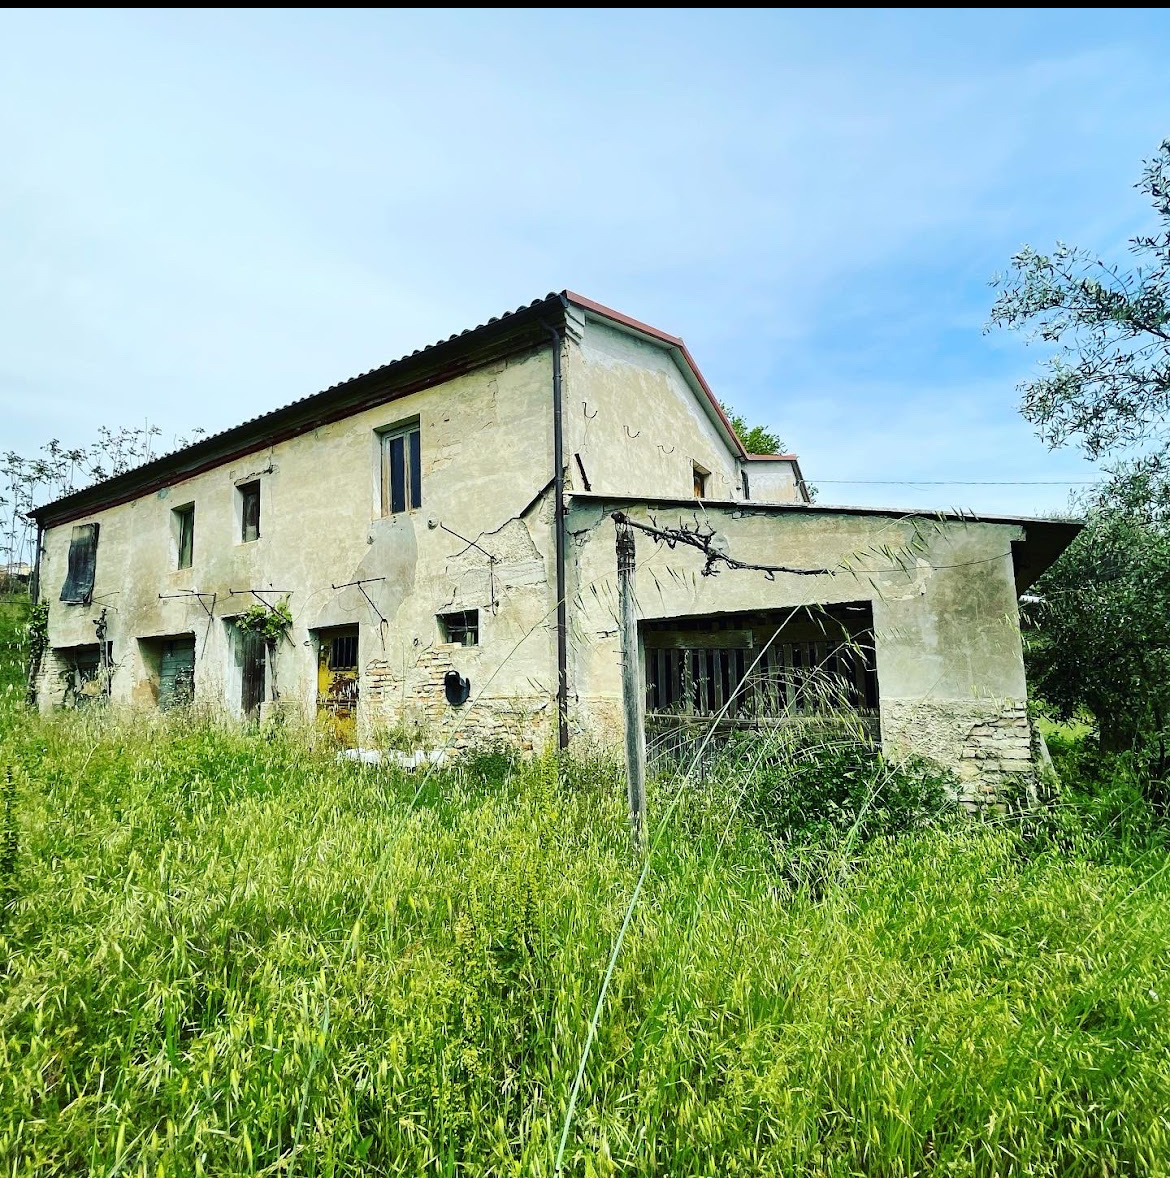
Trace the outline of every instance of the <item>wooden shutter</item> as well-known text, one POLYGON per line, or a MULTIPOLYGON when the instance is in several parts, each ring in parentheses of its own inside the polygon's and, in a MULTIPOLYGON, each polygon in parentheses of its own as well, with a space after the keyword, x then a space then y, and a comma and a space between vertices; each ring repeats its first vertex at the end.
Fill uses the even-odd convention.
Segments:
POLYGON ((88 604, 92 598, 96 569, 96 556, 99 528, 97 522, 74 526, 72 533, 68 557, 68 571, 60 596, 60 601, 77 604, 88 604))
POLYGON ((194 690, 195 641, 192 637, 173 640, 165 643, 160 663, 160 677, 159 706, 165 710, 192 702, 194 690))
POLYGON ((416 428, 409 435, 410 498, 410 508, 417 509, 422 505, 421 479, 421 456, 420 431, 416 428))

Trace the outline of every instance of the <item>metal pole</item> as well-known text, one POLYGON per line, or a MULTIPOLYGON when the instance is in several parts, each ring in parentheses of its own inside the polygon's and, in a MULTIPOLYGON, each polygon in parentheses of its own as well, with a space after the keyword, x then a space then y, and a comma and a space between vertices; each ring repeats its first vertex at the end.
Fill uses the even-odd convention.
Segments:
POLYGON ((640 665, 634 580, 635 566, 635 544, 633 534, 624 517, 619 512, 615 515, 622 668, 623 698, 630 820, 635 842, 640 849, 644 848, 646 831, 645 775, 646 771, 644 695, 640 665))

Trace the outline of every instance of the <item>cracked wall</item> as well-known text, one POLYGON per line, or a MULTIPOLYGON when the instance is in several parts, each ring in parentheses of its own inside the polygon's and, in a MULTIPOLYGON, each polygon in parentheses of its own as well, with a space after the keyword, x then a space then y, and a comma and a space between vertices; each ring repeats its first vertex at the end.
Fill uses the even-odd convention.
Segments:
MULTIPOLYGON (((556 643, 553 553, 551 354, 543 346, 291 438, 128 503, 84 517, 101 523, 93 604, 75 607, 58 602, 73 521, 47 530, 41 570, 53 649, 91 644, 104 606, 114 649, 112 700, 124 704, 153 702, 150 663, 138 641, 194 634, 196 702, 239 712, 239 671, 232 654, 231 617, 255 603, 254 588, 274 602, 289 591, 294 626, 276 656, 282 707, 309 720, 316 709, 318 629, 359 625, 359 739, 398 729, 433 744, 504 740, 535 749, 555 730, 556 643), (421 436, 423 503, 417 510, 381 517, 379 432, 416 418, 421 436), (479 646, 444 642, 435 615, 465 609, 479 611, 479 646), (262 489, 260 538, 241 543, 237 488, 258 478, 262 489), (196 503, 193 567, 177 570, 172 508, 196 503), (453 669, 471 681, 471 703, 458 708, 445 702, 443 676, 453 669)), ((800 510, 774 513, 745 502, 733 507, 697 503, 659 511, 660 523, 714 519, 741 560, 836 568, 836 576, 766 578, 746 571, 703 578, 699 553, 661 549, 639 535, 638 593, 642 617, 657 618, 863 600, 873 603, 884 741, 892 753, 920 751, 955 765, 972 788, 1018 768, 1024 684, 1010 546, 1023 532, 1014 526, 800 510)), ((738 465, 669 353, 594 322, 569 332, 564 354, 566 467, 569 483, 569 667, 571 726, 576 732, 612 745, 621 731, 613 527, 602 505, 572 496, 580 453, 596 492, 690 497, 694 461, 709 469, 720 494, 735 496, 738 465)), ((42 677, 44 707, 56 703, 52 656, 42 677)))

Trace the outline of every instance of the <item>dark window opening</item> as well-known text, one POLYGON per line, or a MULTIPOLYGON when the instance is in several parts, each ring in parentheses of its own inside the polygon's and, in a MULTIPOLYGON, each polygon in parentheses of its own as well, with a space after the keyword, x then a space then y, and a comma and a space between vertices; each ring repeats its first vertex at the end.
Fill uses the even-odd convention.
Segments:
POLYGON ((58 648, 54 651, 59 669, 59 675, 63 688, 62 704, 67 707, 84 707, 110 696, 113 665, 113 647, 111 642, 105 642, 103 651, 102 643, 68 648, 58 648))
POLYGON ((192 503, 175 509, 173 513, 176 531, 177 547, 177 568, 181 570, 192 567, 194 530, 195 505, 192 503))
POLYGON ((381 434, 381 511, 384 516, 416 509, 422 505, 421 480, 421 439, 419 422, 415 421, 381 434))
POLYGON ((260 534, 260 482, 256 481, 239 487, 241 518, 241 542, 249 542, 257 540, 260 534))
POLYGON ((479 644, 479 625, 478 610, 467 610, 438 615, 439 626, 444 642, 466 646, 475 646, 479 644))
POLYGON ((707 489, 710 472, 705 470, 696 464, 693 464, 694 488, 694 496, 701 499, 707 497, 707 489))
POLYGON ((338 634, 328 639, 327 665, 329 670, 355 670, 358 665, 358 634, 354 632, 338 634))
POLYGON ((96 522, 74 526, 72 532, 68 556, 67 575, 60 594, 61 602, 77 604, 88 604, 92 599, 96 570, 96 551, 98 542, 99 526, 96 522))
POLYGON ((879 700, 872 615, 868 606, 832 606, 809 611, 808 615, 786 621, 777 613, 733 615, 643 623, 647 712, 652 716, 719 717, 726 722, 769 722, 796 716, 813 716, 843 712, 876 715, 879 700))
POLYGON ((750 497, 750 491, 749 476, 747 470, 742 470, 742 491, 744 499, 749 501, 750 497))

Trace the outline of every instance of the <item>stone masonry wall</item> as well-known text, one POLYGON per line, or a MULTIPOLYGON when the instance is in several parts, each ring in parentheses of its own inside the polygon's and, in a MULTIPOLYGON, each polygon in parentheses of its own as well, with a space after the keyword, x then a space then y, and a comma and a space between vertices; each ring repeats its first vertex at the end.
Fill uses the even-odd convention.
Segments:
POLYGON ((992 802, 1005 779, 1012 775, 1033 774, 1032 735, 1024 700, 959 700, 905 699, 882 701, 882 746, 890 757, 918 755, 957 771, 961 785, 961 800, 972 806, 992 802))

